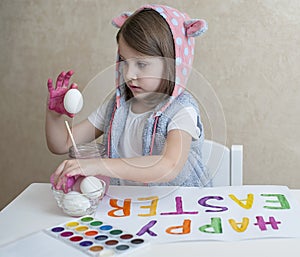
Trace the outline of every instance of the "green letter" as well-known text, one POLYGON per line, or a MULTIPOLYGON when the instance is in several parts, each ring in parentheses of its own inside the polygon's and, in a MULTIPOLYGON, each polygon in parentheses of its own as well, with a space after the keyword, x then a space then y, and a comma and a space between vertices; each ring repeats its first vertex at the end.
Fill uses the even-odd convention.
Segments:
POLYGON ((290 209, 290 207, 289 203, 284 195, 280 194, 261 194, 261 196, 271 197, 275 197, 278 199, 274 200, 266 200, 267 203, 278 203, 281 205, 279 206, 264 206, 264 208, 271 209, 290 209))
POLYGON ((211 218, 211 224, 209 224, 199 227, 199 229, 201 232, 208 233, 213 233, 220 234, 222 233, 222 229, 221 218, 211 218))

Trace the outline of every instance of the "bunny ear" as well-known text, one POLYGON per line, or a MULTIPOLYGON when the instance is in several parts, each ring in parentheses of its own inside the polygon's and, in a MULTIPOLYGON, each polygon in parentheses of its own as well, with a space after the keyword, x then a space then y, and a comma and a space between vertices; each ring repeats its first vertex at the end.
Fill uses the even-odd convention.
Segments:
POLYGON ((186 22, 185 20, 184 25, 186 32, 187 37, 194 37, 199 36, 205 32, 208 28, 206 21, 201 19, 192 19, 187 21, 186 22))
POLYGON ((130 12, 125 12, 123 13, 117 17, 115 17, 112 21, 112 25, 113 25, 118 28, 119 28, 123 25, 126 20, 132 13, 130 12))

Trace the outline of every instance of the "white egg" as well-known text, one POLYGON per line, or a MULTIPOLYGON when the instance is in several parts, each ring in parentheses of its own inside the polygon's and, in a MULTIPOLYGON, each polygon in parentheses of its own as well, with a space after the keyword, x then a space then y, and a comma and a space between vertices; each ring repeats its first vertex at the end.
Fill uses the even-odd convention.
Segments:
POLYGON ((102 193, 104 188, 104 185, 102 181, 97 178, 93 176, 87 176, 81 181, 80 185, 80 189, 82 193, 87 194, 100 190, 98 193, 99 193, 99 197, 102 193))
POLYGON ((63 206, 62 206, 66 213, 67 213, 72 216, 80 216, 85 215, 87 209, 91 207, 91 205, 89 199, 82 195, 78 192, 74 191, 70 191, 70 192, 64 195, 63 202, 63 206))
POLYGON ((76 114, 77 113, 82 109, 83 105, 83 98, 81 92, 77 89, 72 89, 68 90, 64 97, 64 106, 66 110, 67 111, 72 114, 76 114))

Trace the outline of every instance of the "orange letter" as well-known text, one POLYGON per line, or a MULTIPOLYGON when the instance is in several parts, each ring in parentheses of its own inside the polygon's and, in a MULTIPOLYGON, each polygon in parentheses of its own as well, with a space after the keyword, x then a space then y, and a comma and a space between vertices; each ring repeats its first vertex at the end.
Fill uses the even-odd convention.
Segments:
POLYGON ((247 195, 247 199, 240 200, 236 198, 233 194, 229 194, 229 197, 243 208, 246 209, 251 209, 253 204, 254 199, 254 195, 253 194, 249 194, 247 195))
POLYGON ((245 217, 244 216, 242 222, 237 222, 233 219, 229 219, 229 222, 233 229, 238 232, 244 232, 247 228, 249 224, 249 218, 245 217), (241 226, 238 226, 239 225, 241 226))
POLYGON ((144 209, 149 208, 150 210, 151 211, 147 214, 138 214, 138 216, 154 216, 156 215, 156 211, 157 207, 158 197, 156 196, 152 196, 154 197, 138 198, 139 201, 143 201, 152 200, 150 205, 146 206, 141 206, 140 208, 144 209))
POLYGON ((110 199, 110 203, 111 207, 114 207, 115 209, 109 211, 108 214, 109 216, 114 217, 123 217, 128 216, 130 215, 130 211, 131 199, 125 199, 124 202, 123 206, 119 206, 117 203, 118 199, 110 199), (123 211, 123 215, 116 215, 115 212, 118 211, 123 211))
POLYGON ((189 234, 190 232, 190 228, 191 220, 187 219, 185 219, 182 226, 173 226, 166 229, 166 232, 170 234, 189 234), (171 232, 174 230, 179 230, 177 229, 181 229, 181 231, 177 232, 171 232))

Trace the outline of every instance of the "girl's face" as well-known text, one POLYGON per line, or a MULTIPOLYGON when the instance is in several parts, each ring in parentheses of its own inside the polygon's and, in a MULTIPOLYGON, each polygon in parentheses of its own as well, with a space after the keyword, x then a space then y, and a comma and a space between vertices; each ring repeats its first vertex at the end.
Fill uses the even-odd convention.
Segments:
POLYGON ((164 71, 164 65, 162 57, 156 57, 145 55, 128 46, 124 40, 122 35, 119 40, 119 52, 121 60, 121 65, 125 82, 128 87, 131 91, 135 97, 144 93, 156 92, 159 88, 164 71))

